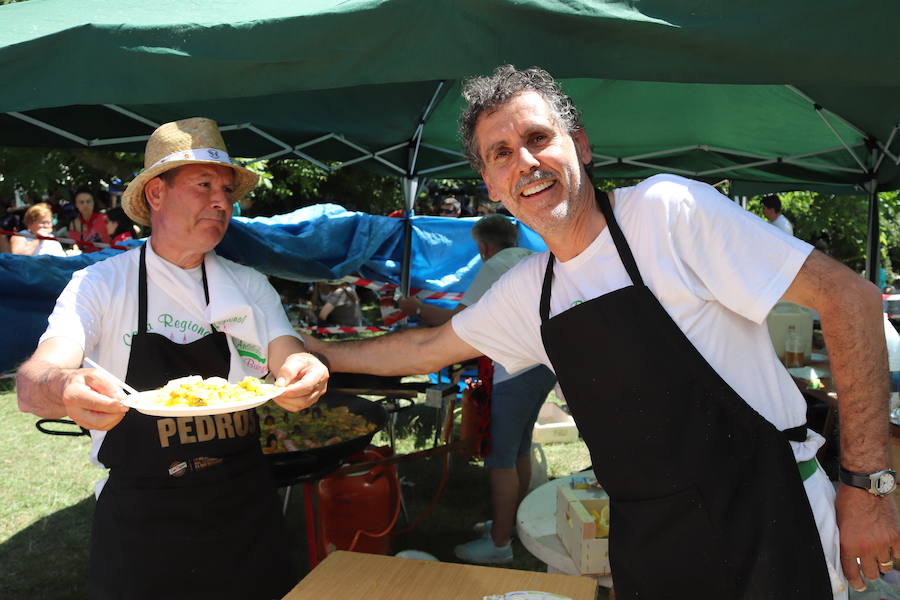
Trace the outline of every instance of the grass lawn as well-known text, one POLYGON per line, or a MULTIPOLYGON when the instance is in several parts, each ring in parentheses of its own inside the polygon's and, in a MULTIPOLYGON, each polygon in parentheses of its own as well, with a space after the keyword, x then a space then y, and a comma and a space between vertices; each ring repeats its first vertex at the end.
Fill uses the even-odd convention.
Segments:
MULTIPOLYGON (((18 412, 14 393, 7 386, 0 393, 0 570, 0 598, 85 598, 89 538, 94 507, 93 486, 102 476, 101 471, 87 462, 89 443, 88 437, 64 437, 44 435, 34 428, 35 417, 18 412)), ((453 546, 473 538, 472 525, 489 517, 487 475, 480 466, 452 456, 448 481, 442 498, 432 514, 412 532, 394 538, 392 552, 408 549, 427 551, 443 561, 454 562, 453 546)), ((438 457, 399 465, 399 475, 411 484, 402 486, 410 518, 414 521, 430 503, 440 478, 441 462, 438 457)), ((583 442, 544 446, 551 478, 588 467, 590 460, 583 442)), ((287 512, 287 524, 296 549, 296 558, 305 574, 306 566, 302 487, 297 486, 292 493, 287 512)), ((515 559, 512 568, 544 572, 545 566, 514 540, 515 559)), ((398 441, 398 452, 412 450, 413 438, 407 437, 398 441)))

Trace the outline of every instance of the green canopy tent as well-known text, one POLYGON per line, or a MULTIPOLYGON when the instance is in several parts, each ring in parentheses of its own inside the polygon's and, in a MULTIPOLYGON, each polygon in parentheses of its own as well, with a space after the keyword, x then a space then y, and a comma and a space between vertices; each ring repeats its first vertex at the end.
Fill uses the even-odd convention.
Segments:
POLYGON ((402 177, 409 208, 421 177, 474 175, 463 160, 455 130, 462 102, 458 93, 463 77, 490 72, 497 64, 540 65, 555 75, 585 113, 585 126, 594 151, 595 173, 602 177, 643 177, 662 170, 702 179, 729 179, 745 189, 863 189, 870 197, 869 274, 877 273, 877 192, 900 187, 900 72, 894 32, 900 6, 890 0, 867 3, 864 11, 842 0, 796 5, 764 0, 754 2, 533 0, 314 0, 301 2, 215 0, 139 2, 135 0, 33 0, 0 7, 0 80, 7 83, 0 97, 0 145, 93 147, 139 151, 157 123, 197 115, 213 117, 222 125, 233 154, 248 157, 300 156, 331 170, 359 163, 402 177))

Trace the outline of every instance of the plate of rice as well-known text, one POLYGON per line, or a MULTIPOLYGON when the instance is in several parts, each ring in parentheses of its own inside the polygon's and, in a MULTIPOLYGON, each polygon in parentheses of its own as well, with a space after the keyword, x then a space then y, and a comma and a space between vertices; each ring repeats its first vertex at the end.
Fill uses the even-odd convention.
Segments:
POLYGON ((254 377, 246 377, 238 383, 231 383, 220 377, 203 378, 199 376, 190 376, 172 380, 161 388, 128 395, 122 402, 126 405, 150 416, 191 416, 220 414, 240 411, 256 407, 281 394, 285 388, 265 383, 254 377))

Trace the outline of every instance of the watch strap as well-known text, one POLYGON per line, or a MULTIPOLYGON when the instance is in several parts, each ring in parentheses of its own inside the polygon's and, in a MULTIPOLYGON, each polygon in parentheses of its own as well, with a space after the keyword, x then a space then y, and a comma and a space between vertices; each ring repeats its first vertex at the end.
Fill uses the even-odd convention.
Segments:
POLYGON ((869 474, 854 472, 848 470, 841 466, 839 470, 839 478, 840 482, 848 485, 862 489, 867 491, 871 491, 872 485, 872 481, 869 474))

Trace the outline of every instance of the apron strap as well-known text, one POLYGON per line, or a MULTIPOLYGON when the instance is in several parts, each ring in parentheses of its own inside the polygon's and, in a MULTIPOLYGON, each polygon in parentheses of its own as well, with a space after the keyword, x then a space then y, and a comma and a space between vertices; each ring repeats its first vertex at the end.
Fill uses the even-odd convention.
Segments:
POLYGON ((633 285, 643 287, 644 283, 641 276, 635 260, 624 235, 619 227, 614 215, 608 196, 605 192, 598 192, 598 198, 600 207, 605 219, 620 258, 626 270, 632 281, 633 285))
POLYGON ((782 431, 782 432, 788 440, 802 443, 806 440, 807 436, 806 432, 807 428, 807 424, 805 423, 799 426, 786 429, 782 431))
MULTIPOLYGON (((146 246, 149 241, 143 244, 140 249, 139 272, 138 321, 138 332, 144 335, 147 331, 147 279, 146 256, 146 246)), ((201 260, 201 266, 202 280, 205 299, 207 306, 209 303, 209 295, 207 278, 205 266, 205 262, 201 260)), ((216 333, 218 330, 210 323, 211 330, 216 333)))
POLYGON ((147 284, 146 253, 146 246, 149 240, 140 247, 139 274, 138 316, 138 334, 147 334, 147 284))
MULTIPOLYGON (((209 303, 209 293, 208 289, 207 276, 205 266, 205 257, 201 262, 201 266, 202 280, 205 299, 207 306, 209 303)), ((210 323, 210 327, 213 332, 219 332, 212 323, 210 323)))
POLYGON ((549 255, 542 288, 542 292, 540 302, 540 313, 542 323, 547 321, 549 319, 549 315, 551 291, 553 276, 553 271, 555 260, 554 254, 550 253, 549 255))

